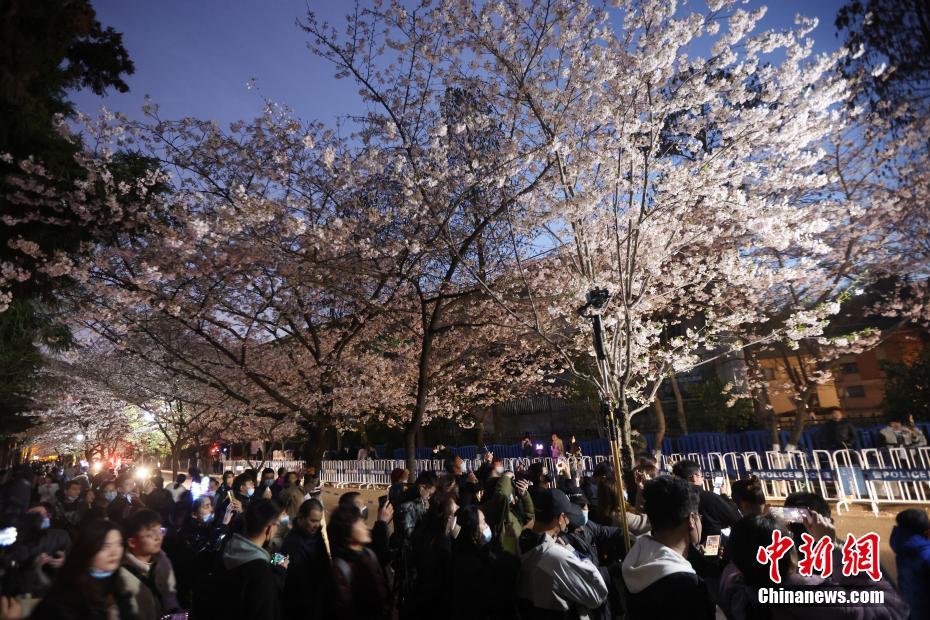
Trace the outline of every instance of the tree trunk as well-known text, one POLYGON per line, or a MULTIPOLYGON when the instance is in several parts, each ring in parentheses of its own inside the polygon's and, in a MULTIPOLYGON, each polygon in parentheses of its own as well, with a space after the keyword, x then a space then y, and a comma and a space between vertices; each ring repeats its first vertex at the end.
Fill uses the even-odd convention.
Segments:
POLYGON ((312 466, 316 467, 318 471, 321 467, 323 454, 326 450, 328 445, 329 425, 321 428, 315 442, 314 441, 309 454, 305 455, 305 466, 312 466))
POLYGON ((405 433, 404 441, 405 455, 405 466, 411 473, 411 477, 416 470, 415 464, 416 446, 416 430, 411 431, 409 428, 405 433))
POLYGON ((432 313, 430 322, 424 333, 418 367, 418 377, 416 401, 411 419, 405 430, 405 452, 406 468, 411 472, 415 471, 417 433, 420 431, 425 414, 429 384, 429 373, 433 339, 432 327, 440 317, 440 312, 438 304, 432 313))
POLYGON ((170 447, 170 453, 172 476, 172 480, 176 479, 179 471, 180 451, 176 444, 170 447))
POLYGON ((812 386, 808 385, 804 390, 796 403, 795 418, 792 432, 790 442, 794 447, 797 447, 802 436, 809 414, 809 403, 814 393, 816 393, 816 385, 812 386))
POLYGON ((615 414, 617 420, 620 443, 620 464, 623 471, 617 473, 631 472, 634 464, 634 449, 632 443, 632 435, 631 420, 629 412, 629 407, 624 398, 617 413, 620 415, 615 414))
POLYGON ((657 393, 652 404, 657 424, 653 449, 653 452, 658 455, 662 453, 662 446, 666 433, 666 422, 664 410, 661 400, 657 393))
POLYGON ((688 435, 688 428, 682 396, 674 371, 670 371, 669 376, 674 396, 675 397, 677 421, 681 430, 682 434, 688 435))
POLYGON ((770 413, 769 423, 773 450, 780 451, 781 447, 781 439, 779 425, 779 421, 777 413, 772 409, 770 413))

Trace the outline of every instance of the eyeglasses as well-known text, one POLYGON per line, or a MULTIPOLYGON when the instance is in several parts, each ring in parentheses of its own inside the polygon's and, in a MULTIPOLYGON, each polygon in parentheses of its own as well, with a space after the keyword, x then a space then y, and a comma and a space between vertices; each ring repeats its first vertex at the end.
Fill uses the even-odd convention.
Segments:
POLYGON ((156 539, 163 538, 166 534, 168 530, 164 527, 160 527, 156 530, 151 530, 145 533, 138 536, 139 538, 156 539))

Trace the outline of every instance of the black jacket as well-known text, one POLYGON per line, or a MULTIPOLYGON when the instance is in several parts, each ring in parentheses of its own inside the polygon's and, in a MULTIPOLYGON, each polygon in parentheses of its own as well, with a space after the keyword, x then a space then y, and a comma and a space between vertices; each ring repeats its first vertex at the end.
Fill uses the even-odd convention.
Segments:
POLYGON ((248 618, 252 620, 283 620, 282 599, 285 575, 285 569, 270 564, 270 555, 238 534, 233 534, 222 552, 222 566, 215 576, 217 582, 213 589, 220 594, 219 611, 221 618, 248 618))
POLYGON ((324 607, 322 598, 330 577, 330 563, 325 548, 321 532, 311 535, 299 526, 295 526, 284 539, 280 552, 289 557, 289 564, 286 573, 284 591, 284 602, 285 616, 291 620, 322 618, 324 607))
POLYGON ((582 527, 563 535, 564 539, 578 552, 588 557, 596 564, 610 564, 625 557, 626 549, 625 539, 622 528, 601 525, 590 520, 582 527))
POLYGON ((120 524, 134 511, 135 507, 124 495, 120 495, 110 503, 107 508, 107 518, 110 520, 120 524))
POLYGON ((832 450, 850 449, 855 447, 856 439, 856 431, 852 424, 847 420, 831 420, 824 423, 818 430, 816 437, 820 443, 822 448, 832 450))
POLYGON ((701 489, 699 493, 699 512, 702 522, 702 539, 710 535, 721 535, 721 528, 730 528, 740 520, 740 514, 737 507, 728 497, 709 491, 701 489))
POLYGON ((588 521, 584 526, 561 536, 577 553, 589 559, 598 566, 609 592, 608 600, 601 606, 591 612, 591 617, 606 620, 613 618, 616 611, 623 609, 623 604, 617 589, 612 585, 615 580, 609 567, 614 565, 626 555, 626 545, 622 529, 603 525, 588 521))
POLYGON ((415 610, 413 617, 429 617, 430 612, 442 608, 451 588, 451 582, 454 577, 450 569, 451 563, 451 538, 445 534, 446 523, 441 515, 428 511, 417 525, 412 536, 412 555, 416 578, 413 593, 408 603, 409 610, 415 610))
POLYGON ((451 620, 499 620, 516 618, 516 579, 520 566, 519 560, 512 555, 505 553, 495 553, 489 544, 480 546, 460 535, 452 544, 451 567, 451 620))
POLYGON ((391 616, 391 606, 385 576, 376 556, 370 549, 366 548, 359 552, 348 549, 334 549, 331 609, 327 617, 333 620, 388 620, 391 616))
POLYGON ((172 563, 175 573, 177 596, 182 608, 193 609, 193 592, 204 587, 205 581, 220 545, 221 537, 224 533, 224 527, 215 525, 215 521, 205 524, 190 517, 178 532, 165 541, 165 551, 172 563))
POLYGON ((657 581, 639 593, 627 593, 627 617, 631 620, 654 620, 658 618, 686 618, 715 620, 715 606, 704 581, 697 574, 680 572, 671 574, 657 581))

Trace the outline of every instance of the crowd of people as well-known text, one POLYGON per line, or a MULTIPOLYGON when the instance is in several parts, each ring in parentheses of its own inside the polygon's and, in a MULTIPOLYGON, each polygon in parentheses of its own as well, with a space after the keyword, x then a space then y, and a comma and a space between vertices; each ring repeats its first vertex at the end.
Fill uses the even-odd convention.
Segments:
POLYGON ((539 461, 522 471, 507 471, 503 460, 487 452, 477 468, 451 455, 443 472, 395 470, 371 520, 365 498, 357 491, 342 492, 334 506, 323 506, 316 471, 249 470, 212 479, 194 470, 168 484, 142 470, 104 470, 91 476, 84 468, 22 466, 4 473, 0 618, 83 618, 118 619, 207 618, 378 620, 414 618, 495 619, 727 618, 733 620, 797 618, 930 618, 930 519, 921 509, 900 512, 890 542, 897 555, 897 582, 835 572, 824 579, 800 574, 797 553, 803 534, 836 538, 828 502, 812 492, 789 495, 785 506, 806 509, 803 519, 787 524, 767 507, 761 483, 753 477, 732 484, 732 498, 706 488, 699 464, 680 460, 671 472, 664 472, 645 454, 623 479, 628 499, 619 493, 612 467, 604 462, 583 478, 558 456, 554 472, 539 461), (819 607, 760 605, 755 592, 774 585, 768 568, 757 561, 759 547, 769 545, 776 530, 798 542, 779 562, 784 585, 839 590, 880 589, 884 594, 884 605, 819 607))

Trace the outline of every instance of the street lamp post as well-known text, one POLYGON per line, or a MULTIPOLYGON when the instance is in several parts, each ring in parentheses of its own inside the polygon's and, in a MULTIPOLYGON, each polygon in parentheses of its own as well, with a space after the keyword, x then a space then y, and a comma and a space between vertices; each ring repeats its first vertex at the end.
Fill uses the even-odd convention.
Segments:
MULTIPOLYGON (((614 481, 617 495, 621 503, 620 508, 620 518, 628 551, 632 545, 624 498, 624 486, 622 477, 621 458, 621 444, 619 426, 616 417, 615 408, 611 404, 609 395, 605 393, 606 385, 599 391, 600 411, 607 429, 611 452, 611 457, 614 470, 614 481)), ((599 373, 604 383, 607 377, 607 363, 604 345, 603 324, 600 311, 610 302, 610 294, 608 290, 603 288, 589 290, 586 296, 586 303, 577 309, 579 316, 588 319, 592 322, 594 346, 599 373)))

